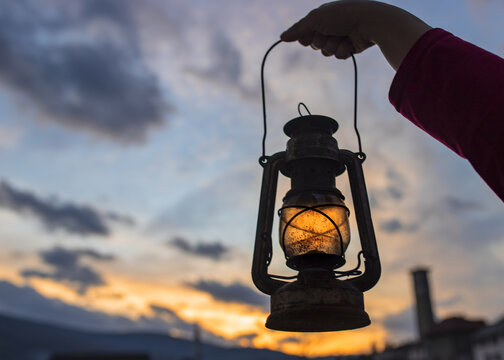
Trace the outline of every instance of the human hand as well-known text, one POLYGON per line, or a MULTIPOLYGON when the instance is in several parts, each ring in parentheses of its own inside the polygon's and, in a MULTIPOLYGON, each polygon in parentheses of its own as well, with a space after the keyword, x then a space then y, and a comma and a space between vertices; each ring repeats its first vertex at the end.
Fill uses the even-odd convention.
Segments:
POLYGON ((342 0, 344 1, 336 1, 325 4, 316 9, 312 10, 308 15, 300 20, 282 34, 281 39, 287 42, 297 41, 305 46, 309 45, 316 50, 320 49, 323 55, 328 56, 334 56, 340 59, 345 59, 356 53, 360 53, 374 44, 369 37, 362 32, 362 23, 365 17, 365 13, 369 11, 368 7, 376 5, 369 1, 342 0))
POLYGON ((324 4, 318 8, 313 10, 305 17, 296 23, 281 35, 282 40, 288 42, 298 41, 305 46, 309 45, 316 50, 320 49, 324 56, 334 56, 339 59, 345 59, 370 47, 377 44, 392 67, 397 70, 404 57, 419 37, 431 28, 415 16, 397 7, 376 1, 364 0, 341 0, 324 4))

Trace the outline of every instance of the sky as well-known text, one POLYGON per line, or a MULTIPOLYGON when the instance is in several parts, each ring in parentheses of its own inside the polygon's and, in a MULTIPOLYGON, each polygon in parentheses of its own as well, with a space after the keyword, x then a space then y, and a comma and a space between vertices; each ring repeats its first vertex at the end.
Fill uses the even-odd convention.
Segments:
MULTIPOLYGON (((504 315, 502 281, 504 270, 504 210, 502 203, 465 161, 397 114, 387 99, 394 73, 376 47, 356 56, 359 70, 359 128, 367 157, 364 168, 383 271, 379 283, 365 295, 365 305, 373 325, 359 330, 319 334, 284 333, 264 329, 270 301, 253 287, 250 274, 262 168, 258 164, 262 133, 259 71, 263 54, 287 27, 323 2, 294 0, 264 1, 134 0, 3 0, 0 15, 0 312, 84 329, 117 330, 156 330, 180 337, 190 337, 195 322, 202 328, 203 340, 228 346, 250 346, 309 356, 357 353, 416 338, 410 270, 419 266, 429 268, 436 317, 459 315, 494 322, 504 315)), ((316 52, 293 43, 278 45, 267 60, 266 77, 268 108, 268 154, 284 150, 287 139, 281 127, 297 115, 297 103, 303 101, 312 112, 333 117, 341 124, 336 136, 341 148, 358 150, 352 125, 353 68, 351 62, 325 58, 316 52)), ((497 0, 387 1, 417 15, 433 27, 441 27, 498 55, 504 55, 503 3, 497 0)), ((355 222, 351 217, 352 240, 347 253, 348 269, 355 265, 359 242, 355 222)), ((275 239, 272 272, 290 275, 275 239)), ((279 184, 276 208, 290 185, 284 177, 279 184)), ((343 192, 350 193, 345 179, 337 181, 343 192)))

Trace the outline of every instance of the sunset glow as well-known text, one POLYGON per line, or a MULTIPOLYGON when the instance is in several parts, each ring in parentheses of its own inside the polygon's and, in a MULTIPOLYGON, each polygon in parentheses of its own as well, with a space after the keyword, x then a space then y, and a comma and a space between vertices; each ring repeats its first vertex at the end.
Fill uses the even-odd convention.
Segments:
MULTIPOLYGON (((386 98, 395 73, 375 46, 356 56, 359 72, 358 106, 359 128, 367 158, 363 164, 382 268, 381 280, 363 296, 372 325, 358 330, 327 333, 291 333, 268 330, 264 325, 270 311, 269 297, 259 292, 250 279, 262 170, 257 160, 261 154, 262 118, 259 72, 263 54, 285 29, 321 3, 299 0, 257 1, 152 0, 48 1, 6 0, 0 7, 0 220, 0 314, 87 331, 159 333, 192 340, 198 324, 204 345, 269 349, 306 357, 362 354, 417 338, 411 270, 420 265, 430 269, 436 316, 459 314, 492 322, 503 315, 504 228, 502 203, 474 171, 471 165, 399 115, 386 98)), ((297 115, 297 104, 303 100, 313 114, 324 114, 337 120, 340 127, 335 135, 340 148, 358 151, 353 124, 353 67, 351 61, 339 61, 293 43, 282 43, 272 52, 265 69, 268 118, 267 155, 284 150, 288 139, 281 127, 297 115)), ((498 55, 504 55, 503 4, 499 1, 458 0, 424 1, 389 0, 385 2, 405 8, 435 27, 439 26, 498 55)), ((347 176, 336 179, 350 213, 347 226, 346 210, 333 210, 342 228, 348 270, 356 265, 360 244, 347 176)), ((269 270, 273 274, 292 275, 278 241, 279 220, 276 216, 273 231, 273 257, 269 270)), ((292 227, 308 226, 321 239, 335 231, 329 221, 320 222, 320 215, 307 212, 292 227)), ((291 183, 280 175, 275 210, 279 209, 291 183)), ((339 254, 339 244, 327 240, 324 248, 339 254)))

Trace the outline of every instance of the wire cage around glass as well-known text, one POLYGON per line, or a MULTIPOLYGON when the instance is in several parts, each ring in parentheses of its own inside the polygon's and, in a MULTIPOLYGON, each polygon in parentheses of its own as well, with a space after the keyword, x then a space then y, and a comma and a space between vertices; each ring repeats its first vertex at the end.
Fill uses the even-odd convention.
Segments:
POLYGON ((333 269, 342 266, 345 262, 344 253, 350 241, 349 219, 349 210, 344 204, 341 193, 336 189, 332 191, 313 191, 290 192, 285 196, 282 207, 278 212, 280 217, 279 240, 289 267, 297 271, 310 266, 320 266, 333 269))

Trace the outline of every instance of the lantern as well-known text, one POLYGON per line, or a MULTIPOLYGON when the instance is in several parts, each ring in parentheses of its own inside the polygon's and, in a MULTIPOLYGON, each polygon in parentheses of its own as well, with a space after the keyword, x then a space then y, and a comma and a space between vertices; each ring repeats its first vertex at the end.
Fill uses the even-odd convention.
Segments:
POLYGON ((355 76, 354 99, 354 126, 359 144, 359 153, 340 149, 333 135, 338 129, 338 123, 330 117, 311 114, 302 102, 297 106, 300 116, 288 122, 284 127, 284 132, 289 138, 286 150, 266 157, 265 142, 267 133, 264 76, 264 65, 269 52, 282 41, 278 40, 265 53, 261 67, 261 79, 264 133, 262 143, 262 155, 259 162, 263 168, 263 175, 252 269, 252 278, 257 288, 264 293, 271 296, 271 313, 266 322, 266 327, 275 330, 307 332, 349 330, 370 325, 370 319, 364 308, 363 292, 372 288, 379 280, 381 269, 362 167, 365 158, 357 128, 357 66, 352 54, 355 76), (272 237, 277 183, 279 172, 291 179, 291 188, 284 197, 282 206, 277 213, 280 217, 279 240, 286 259, 286 265, 298 272, 296 276, 288 277, 269 274, 268 269, 273 256, 272 237), (349 210, 345 205, 343 193, 336 188, 336 178, 346 172, 348 174, 355 216, 361 245, 356 269, 346 271, 336 270, 345 264, 345 252, 350 241, 349 210), (303 116, 300 110, 302 104, 310 115, 303 116), (359 270, 361 263, 360 254, 364 259, 364 272, 359 270))
POLYGON ((284 132, 289 138, 286 150, 270 156, 262 157, 263 175, 252 271, 253 281, 259 290, 271 296, 271 312, 265 327, 276 330, 306 332, 346 330, 362 327, 371 323, 364 309, 363 293, 373 287, 379 279, 381 270, 362 167, 362 158, 352 151, 339 149, 334 134, 338 128, 338 123, 329 117, 318 115, 308 115, 295 118, 285 125, 284 132), (278 212, 280 217, 279 240, 286 259, 287 266, 299 272, 293 281, 287 281, 287 277, 268 274, 268 267, 272 258, 272 238, 277 182, 279 172, 291 179, 291 188, 284 197, 282 206, 278 212), (350 211, 345 205, 343 193, 336 188, 336 179, 344 173, 348 174, 364 263, 364 272, 340 272, 336 270, 345 264, 345 251, 350 241, 349 218, 350 211))

